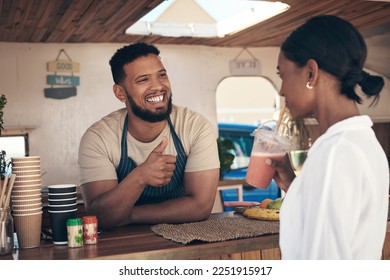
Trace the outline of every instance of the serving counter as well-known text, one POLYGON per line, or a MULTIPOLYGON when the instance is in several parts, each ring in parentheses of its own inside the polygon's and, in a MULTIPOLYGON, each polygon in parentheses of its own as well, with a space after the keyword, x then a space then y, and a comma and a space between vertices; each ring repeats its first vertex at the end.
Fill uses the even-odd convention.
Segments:
MULTIPOLYGON (((278 234, 266 235, 258 237, 241 239, 219 242, 208 243, 202 242, 193 242, 189 244, 183 244, 171 241, 156 234, 152 231, 150 225, 132 225, 125 227, 117 228, 110 231, 103 231, 99 233, 98 243, 94 245, 85 245, 79 248, 70 248, 66 245, 55 245, 49 240, 43 240, 40 247, 28 249, 20 249, 15 251, 12 255, 0 256, 0 259, 35 260, 61 260, 94 259, 129 260, 133 259, 144 260, 156 260, 171 259, 175 260, 194 259, 231 259, 238 260, 261 259, 280 259, 280 252, 278 248, 278 234)), ((210 219, 218 219, 237 215, 232 212, 211 214, 210 219)))
MULTIPOLYGON (((124 227, 118 228, 108 231, 99 232, 98 239, 98 243, 93 245, 85 245, 79 248, 70 248, 66 245, 54 245, 50 239, 42 240, 40 246, 36 248, 24 249, 17 249, 11 254, 0 256, 0 260, 66 260, 89 259, 126 260, 187 260, 206 260, 211 259, 216 260, 220 259, 225 260, 273 260, 281 258, 279 247, 279 234, 269 234, 256 237, 244 238, 232 240, 216 242, 204 242, 196 241, 186 244, 175 242, 165 238, 157 234, 151 229, 152 225, 131 225, 124 227)), ((386 240, 384 245, 382 259, 390 260, 390 219, 387 224, 386 240)), ((212 213, 209 219, 222 219, 232 217, 236 217, 240 215, 233 212, 212 213)), ((79 216, 86 214, 83 204, 79 204, 78 211, 79 216)), ((43 217, 43 225, 49 225, 48 212, 43 217)))
MULTIPOLYGON (((43 240, 40 247, 28 249, 23 249, 15 250, 13 254, 0 256, 0 260, 75 260, 79 259, 126 260, 189 260, 206 260, 210 259, 215 260, 256 260, 263 259, 269 260, 280 259, 280 252, 278 246, 278 234, 266 235, 257 237, 210 243, 198 242, 185 245, 168 240, 154 233, 149 225, 134 225, 101 232, 100 231, 98 243, 94 245, 85 245, 79 248, 70 248, 66 245, 55 245, 49 240, 43 240)), ((383 259, 390 260, 390 222, 389 222, 383 254, 383 259)), ((211 219, 234 216, 233 212, 219 214, 212 214, 211 219)))

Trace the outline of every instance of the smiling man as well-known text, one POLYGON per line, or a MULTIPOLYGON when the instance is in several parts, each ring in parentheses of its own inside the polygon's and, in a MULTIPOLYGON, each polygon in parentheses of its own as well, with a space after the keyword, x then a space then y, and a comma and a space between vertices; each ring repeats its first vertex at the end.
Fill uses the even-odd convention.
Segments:
POLYGON ((118 50, 110 60, 110 64, 114 83, 113 90, 116 97, 125 104, 125 108, 113 112, 88 128, 81 140, 79 150, 80 184, 87 213, 98 217, 100 227, 108 228, 135 223, 180 223, 207 219, 213 207, 219 176, 219 162, 216 135, 208 121, 201 115, 186 108, 173 105, 170 81, 159 56, 160 52, 155 46, 141 43, 126 46, 118 50))

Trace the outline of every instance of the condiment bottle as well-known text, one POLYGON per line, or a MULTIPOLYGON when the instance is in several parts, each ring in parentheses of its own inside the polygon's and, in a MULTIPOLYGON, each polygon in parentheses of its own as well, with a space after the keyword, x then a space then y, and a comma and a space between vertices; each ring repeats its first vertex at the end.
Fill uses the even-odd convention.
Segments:
POLYGON ((95 216, 84 216, 83 219, 83 230, 84 244, 95 244, 97 243, 98 233, 98 224, 97 217, 95 216))
POLYGON ((80 218, 73 218, 67 220, 67 227, 68 243, 68 247, 82 247, 83 245, 83 230, 82 219, 80 218))
POLYGON ((10 208, 0 208, 0 255, 4 255, 12 253, 14 245, 14 226, 13 219, 11 213, 10 208))

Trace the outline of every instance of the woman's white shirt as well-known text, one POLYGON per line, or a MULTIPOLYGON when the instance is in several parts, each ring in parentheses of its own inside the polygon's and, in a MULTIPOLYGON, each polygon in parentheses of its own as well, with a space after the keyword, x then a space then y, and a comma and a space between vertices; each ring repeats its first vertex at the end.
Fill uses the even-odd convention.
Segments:
POLYGON ((284 199, 280 214, 280 246, 283 259, 380 259, 386 232, 388 209, 389 181, 389 166, 384 152, 371 128, 372 122, 368 116, 358 116, 344 120, 333 125, 321 136, 317 139, 309 151, 308 156, 300 173, 292 183, 284 199))

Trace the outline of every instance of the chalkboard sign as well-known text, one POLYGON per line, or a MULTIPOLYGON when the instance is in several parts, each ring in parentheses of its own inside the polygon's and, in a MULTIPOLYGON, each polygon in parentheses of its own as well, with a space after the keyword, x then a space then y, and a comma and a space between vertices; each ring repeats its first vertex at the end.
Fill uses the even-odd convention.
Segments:
POLYGON ((44 90, 44 94, 46 98, 61 99, 65 99, 77 95, 77 91, 76 87, 63 87, 59 88, 45 88, 44 90))

